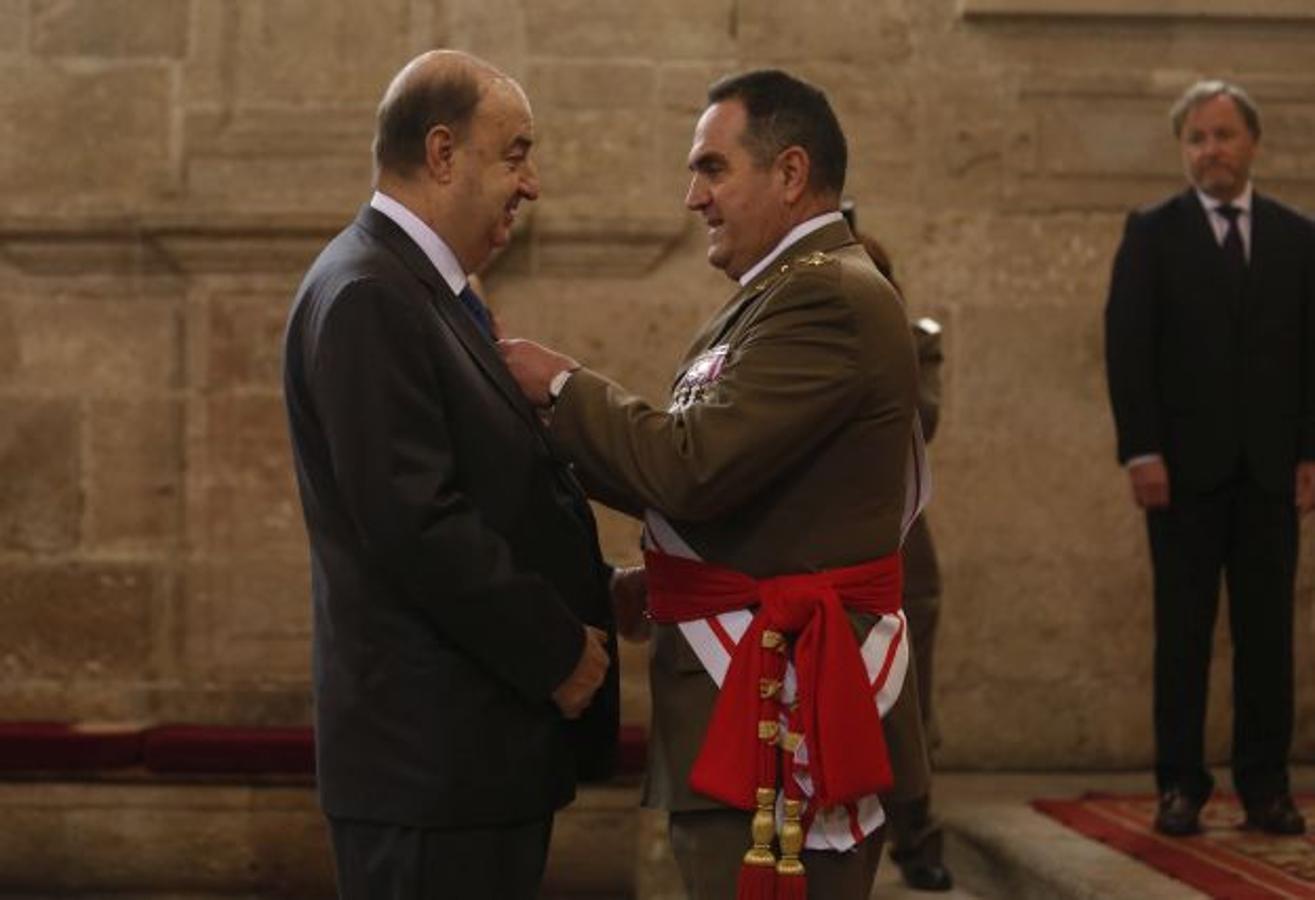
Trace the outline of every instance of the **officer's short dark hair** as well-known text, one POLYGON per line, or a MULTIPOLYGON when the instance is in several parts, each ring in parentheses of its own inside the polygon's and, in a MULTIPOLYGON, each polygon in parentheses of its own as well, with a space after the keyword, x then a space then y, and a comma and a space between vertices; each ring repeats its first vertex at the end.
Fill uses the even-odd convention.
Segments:
POLYGON ((1237 85, 1221 80, 1201 80, 1190 86, 1175 103, 1171 110, 1170 115, 1174 136, 1180 139, 1186 118, 1191 111, 1203 103, 1217 96, 1228 96, 1235 104, 1253 138, 1259 138, 1261 134, 1261 125, 1258 107, 1244 89, 1237 85))
POLYGON ((435 126, 446 125, 459 140, 464 139, 481 97, 481 85, 475 74, 468 70, 460 70, 440 77, 411 78, 395 90, 390 90, 378 106, 373 153, 378 170, 406 176, 425 164, 425 137, 435 126))
POLYGON ((838 194, 843 191, 847 164, 847 143, 838 120, 823 91, 781 70, 765 69, 729 76, 718 81, 709 88, 707 99, 709 105, 738 99, 746 108, 747 120, 743 141, 757 165, 767 166, 787 147, 800 146, 807 154, 811 163, 809 185, 816 191, 838 194))

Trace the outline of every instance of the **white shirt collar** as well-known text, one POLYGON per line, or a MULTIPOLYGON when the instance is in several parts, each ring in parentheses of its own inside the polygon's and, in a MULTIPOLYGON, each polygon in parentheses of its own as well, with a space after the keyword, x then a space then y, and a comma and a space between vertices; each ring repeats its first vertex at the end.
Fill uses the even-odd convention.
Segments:
POLYGON ((425 254, 453 293, 458 296, 467 284, 467 278, 454 253, 439 235, 404 205, 380 191, 375 191, 369 205, 396 223, 425 254))
POLYGON ((843 215, 838 211, 833 211, 810 218, 798 224, 780 240, 773 250, 738 279, 741 286, 746 286, 776 260, 784 250, 807 235, 835 222, 843 221, 843 215))
MULTIPOLYGON (((1250 216, 1253 194, 1252 184, 1248 181, 1242 193, 1236 198, 1230 201, 1230 205, 1241 210, 1242 216, 1250 216)), ((1225 203, 1196 188, 1197 195, 1204 208, 1209 212, 1214 212, 1225 203)))

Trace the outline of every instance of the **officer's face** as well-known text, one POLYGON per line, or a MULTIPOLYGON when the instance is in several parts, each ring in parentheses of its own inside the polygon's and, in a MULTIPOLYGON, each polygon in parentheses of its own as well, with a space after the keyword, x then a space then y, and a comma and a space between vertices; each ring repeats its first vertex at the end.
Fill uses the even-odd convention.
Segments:
POLYGON ((1258 145, 1235 102, 1226 95, 1218 95, 1199 104, 1188 112, 1179 136, 1186 173, 1191 182, 1201 190, 1217 200, 1229 202, 1241 194, 1249 180, 1251 167, 1258 145))
POLYGON ((697 124, 688 160, 692 178, 685 201, 688 208, 702 214, 708 229, 708 261, 736 280, 768 253, 790 229, 784 199, 784 182, 776 160, 760 167, 742 141, 747 120, 745 108, 739 100, 732 99, 708 106, 697 124))

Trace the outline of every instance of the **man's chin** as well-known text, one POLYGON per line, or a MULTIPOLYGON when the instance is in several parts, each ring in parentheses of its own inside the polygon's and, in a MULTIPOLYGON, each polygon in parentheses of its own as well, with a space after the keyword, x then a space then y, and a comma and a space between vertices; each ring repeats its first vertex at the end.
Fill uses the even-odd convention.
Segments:
POLYGON ((1201 190, 1210 197, 1223 202, 1228 202, 1236 198, 1241 192, 1241 186, 1234 181, 1208 181, 1201 184, 1201 190))
POLYGON ((1203 192, 1212 197, 1222 199, 1230 199, 1240 192, 1243 182, 1229 173, 1214 172, 1197 180, 1197 184, 1203 192))

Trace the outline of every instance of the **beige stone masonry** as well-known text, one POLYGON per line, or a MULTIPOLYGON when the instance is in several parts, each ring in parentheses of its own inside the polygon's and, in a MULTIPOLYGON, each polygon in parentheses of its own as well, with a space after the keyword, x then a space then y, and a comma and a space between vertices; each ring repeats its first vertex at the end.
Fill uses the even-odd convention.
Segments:
POLYGON ((162 583, 148 567, 129 564, 81 564, 73 566, 41 563, 33 564, 0 562, 0 633, 7 636, 0 658, 6 681, 20 682, 25 679, 53 678, 68 681, 149 677, 156 611, 161 601, 162 583))
POLYGON ((14 62, 0 60, 0 151, 0 195, 5 196, 5 213, 71 214, 140 208, 171 188, 171 74, 165 66, 153 63, 125 63, 113 60, 85 60, 54 62, 37 59, 14 62))
POLYGON ((176 552, 181 541, 184 506, 182 475, 179 464, 183 449, 185 405, 178 397, 163 398, 103 399, 85 402, 87 433, 85 546, 93 552, 135 550, 140 552, 167 554, 176 552))
POLYGON ((735 37, 743 5, 732 0, 678 0, 660 5, 617 3, 606 0, 537 0, 522 4, 525 13, 527 43, 533 55, 554 58, 638 58, 654 60, 697 60, 722 57, 736 53, 735 37))
MULTIPOLYGON (((83 499, 77 480, 82 458, 78 403, 61 399, 0 399, 0 551, 27 553, 63 553, 75 547, 80 539, 83 499)), ((12 638, 18 638, 37 622, 28 625, 21 617, 12 620, 12 638)))
POLYGON ((1259 19, 1306 20, 1315 19, 1315 12, 1305 0, 1250 0, 1241 4, 1235 0, 1159 0, 1155 3, 1144 0, 960 0, 961 10, 967 16, 1020 15, 1098 17, 1198 18, 1209 19, 1251 20, 1259 19))
POLYGON ((178 386, 179 315, 176 303, 169 297, 143 298, 134 293, 111 293, 108 297, 79 292, 52 292, 44 297, 37 291, 24 291, 0 297, 0 315, 10 320, 16 352, 6 363, 7 372, 0 376, 0 390, 48 394, 53 391, 105 395, 164 391, 178 386))
MULTIPOLYGON (((295 687, 304 683, 309 673, 310 621, 308 562, 301 553, 285 561, 220 561, 192 566, 185 577, 183 621, 186 633, 181 662, 185 672, 216 682, 257 683, 295 687)), ((208 714, 205 719, 223 721, 208 714)))
POLYGON ((16 53, 25 47, 27 20, 26 0, 0 0, 0 54, 16 53))
POLYGON ((105 59, 128 58, 182 58, 186 52, 189 4, 175 0, 31 0, 31 42, 33 51, 42 56, 88 57, 105 59))

